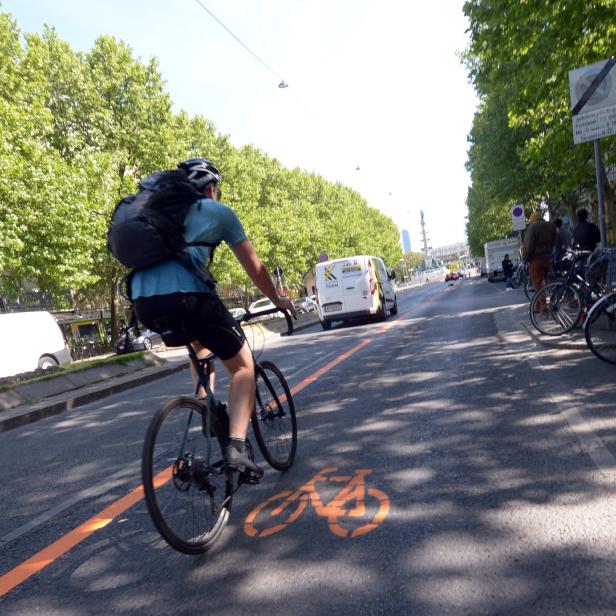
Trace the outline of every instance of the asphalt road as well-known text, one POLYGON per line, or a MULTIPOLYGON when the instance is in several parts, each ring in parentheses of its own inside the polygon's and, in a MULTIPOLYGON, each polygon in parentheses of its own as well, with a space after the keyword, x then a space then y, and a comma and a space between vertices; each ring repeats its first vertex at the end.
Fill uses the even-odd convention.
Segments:
POLYGON ((169 396, 191 391, 188 371, 0 435, 0 596, 21 571, 25 578, 0 598, 2 615, 197 614, 614 614, 616 423, 612 369, 585 352, 538 348, 519 326, 523 293, 503 293, 502 287, 478 279, 459 281, 452 287, 437 282, 399 296, 399 315, 383 324, 361 323, 324 332, 317 325, 290 338, 269 339, 263 356, 277 361, 291 385, 302 389, 295 395, 301 439, 295 466, 284 475, 268 469, 261 485, 243 488, 235 495, 231 521, 220 542, 209 554, 193 558, 176 553, 157 536, 142 500, 101 522, 97 515, 139 486, 140 451, 147 421, 169 396), (319 475, 315 484, 309 484, 304 494, 312 493, 298 519, 271 518, 265 502, 283 491, 295 491, 319 475), (326 504, 347 485, 346 495, 355 499, 339 516, 325 516, 309 487, 326 504))

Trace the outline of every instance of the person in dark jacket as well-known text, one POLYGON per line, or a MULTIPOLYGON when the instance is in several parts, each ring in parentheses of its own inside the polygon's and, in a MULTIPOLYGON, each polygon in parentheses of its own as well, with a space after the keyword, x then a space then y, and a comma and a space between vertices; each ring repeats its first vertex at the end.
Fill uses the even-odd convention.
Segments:
POLYGON ((600 232, 597 226, 593 223, 588 222, 588 211, 585 209, 581 209, 577 211, 578 223, 573 232, 573 240, 574 246, 578 247, 581 250, 593 251, 601 240, 600 232))
POLYGON ((557 231, 556 239, 553 252, 553 267, 555 271, 560 271, 560 262, 563 256, 570 247, 571 245, 571 234, 567 228, 563 226, 563 220, 557 217, 554 221, 557 231))
POLYGON ((505 254, 504 258, 501 264, 505 280, 506 291, 512 291, 512 278, 514 270, 513 262, 510 260, 509 254, 505 254))

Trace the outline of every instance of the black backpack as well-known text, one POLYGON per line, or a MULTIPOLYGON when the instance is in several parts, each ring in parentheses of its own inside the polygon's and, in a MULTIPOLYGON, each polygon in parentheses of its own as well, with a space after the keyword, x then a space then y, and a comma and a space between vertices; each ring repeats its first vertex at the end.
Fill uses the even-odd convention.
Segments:
POLYGON ((107 245, 113 256, 125 267, 134 270, 150 266, 167 259, 174 259, 211 287, 215 286, 215 281, 208 270, 209 263, 205 264, 196 260, 183 249, 189 246, 208 246, 214 248, 219 244, 203 242, 185 242, 183 235, 185 230, 184 223, 189 206, 202 196, 188 180, 184 170, 160 171, 140 181, 138 193, 124 197, 115 207, 107 237, 107 245))

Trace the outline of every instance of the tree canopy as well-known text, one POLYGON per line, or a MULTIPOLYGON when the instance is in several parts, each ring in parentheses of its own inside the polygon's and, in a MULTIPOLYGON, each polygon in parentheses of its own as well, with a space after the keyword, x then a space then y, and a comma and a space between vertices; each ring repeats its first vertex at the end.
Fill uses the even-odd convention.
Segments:
MULTIPOLYGON (((286 285, 300 287, 303 274, 315 263, 323 250, 332 258, 353 254, 378 254, 392 267, 401 257, 398 229, 392 220, 368 204, 356 191, 299 169, 289 169, 254 146, 234 148, 206 117, 174 112, 155 58, 145 63, 135 58, 127 43, 102 35, 87 53, 76 53, 48 26, 42 34, 22 34, 9 14, 0 13, 0 267, 3 292, 16 292, 24 280, 35 280, 40 289, 54 294, 62 302, 69 288, 81 298, 105 299, 112 307, 117 304, 117 285, 123 272, 106 250, 106 231, 115 203, 124 195, 136 191, 138 180, 159 169, 173 168, 180 159, 203 155, 216 162, 222 172, 221 199, 236 211, 259 255, 270 269, 279 266, 284 272, 286 285)), ((249 281, 228 248, 218 250, 214 270, 219 282, 233 288, 247 287, 249 281)))
MULTIPOLYGON (((463 10, 469 19, 470 44, 464 55, 464 61, 481 100, 471 131, 468 166, 472 182, 467 201, 469 212, 467 231, 472 250, 476 254, 485 241, 507 235, 511 230, 510 205, 517 203, 547 211, 550 217, 566 212, 575 223, 575 211, 582 203, 595 209, 595 172, 592 143, 573 145, 568 71, 606 59, 613 53, 613 42, 616 31, 616 0, 592 0, 582 3, 572 0, 530 0, 523 2, 511 2, 507 0, 466 0, 463 10)), ((616 227, 615 188, 605 179, 608 214, 608 229, 612 234, 616 227)), ((614 164, 616 156, 616 140, 611 137, 602 140, 606 166, 614 164)))

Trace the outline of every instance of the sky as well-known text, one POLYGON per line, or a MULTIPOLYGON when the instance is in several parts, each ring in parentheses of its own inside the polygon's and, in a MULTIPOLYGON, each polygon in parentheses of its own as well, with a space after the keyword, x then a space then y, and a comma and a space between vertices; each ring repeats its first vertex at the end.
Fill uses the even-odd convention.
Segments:
POLYGON ((470 180, 464 166, 467 156, 467 137, 478 101, 457 54, 467 46, 466 21, 462 11, 463 0, 309 0, 0 0, 0 11, 10 13, 22 32, 41 32, 44 24, 51 25, 75 51, 89 51, 98 35, 112 35, 130 45, 134 56, 146 62, 155 55, 176 111, 207 117, 237 148, 250 143, 289 168, 297 167, 356 189, 371 205, 391 217, 400 228, 409 230, 412 250, 421 250, 420 210, 424 211, 428 241, 433 248, 465 240, 466 195, 470 180), (241 42, 235 39, 202 7, 207 7, 241 42), (282 79, 289 87, 277 87, 282 79))

